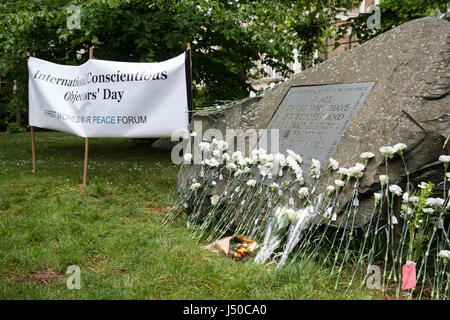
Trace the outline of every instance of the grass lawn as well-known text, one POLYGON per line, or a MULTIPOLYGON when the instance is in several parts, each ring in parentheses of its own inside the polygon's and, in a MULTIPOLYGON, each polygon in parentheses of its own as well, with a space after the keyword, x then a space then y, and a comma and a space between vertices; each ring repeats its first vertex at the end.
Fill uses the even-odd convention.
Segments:
MULTIPOLYGON (((29 134, 0 135, 0 299, 369 299, 381 297, 377 291, 355 289, 345 293, 346 286, 342 284, 342 289, 334 290, 335 279, 330 278, 328 269, 319 269, 312 263, 300 266, 292 264, 280 271, 251 263, 236 263, 230 259, 217 257, 207 252, 193 242, 181 219, 177 224, 162 227, 162 220, 173 195, 178 167, 171 163, 169 152, 151 149, 148 144, 140 144, 130 139, 90 139, 90 154, 88 186, 85 190, 78 187, 83 175, 84 139, 61 133, 38 133, 36 135, 37 151, 37 176, 31 175, 31 143, 29 134), (66 268, 72 264, 81 267, 81 290, 69 290, 66 285, 66 268)), ((349 278, 344 273, 343 282, 349 278)))

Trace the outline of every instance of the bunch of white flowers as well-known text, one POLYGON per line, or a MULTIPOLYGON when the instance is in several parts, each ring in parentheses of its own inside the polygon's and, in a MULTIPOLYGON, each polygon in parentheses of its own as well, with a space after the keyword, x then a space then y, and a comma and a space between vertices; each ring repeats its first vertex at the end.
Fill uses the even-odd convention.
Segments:
POLYGON ((280 207, 275 211, 274 215, 276 219, 277 227, 278 230, 286 228, 289 224, 289 218, 288 214, 294 210, 284 207, 280 207))

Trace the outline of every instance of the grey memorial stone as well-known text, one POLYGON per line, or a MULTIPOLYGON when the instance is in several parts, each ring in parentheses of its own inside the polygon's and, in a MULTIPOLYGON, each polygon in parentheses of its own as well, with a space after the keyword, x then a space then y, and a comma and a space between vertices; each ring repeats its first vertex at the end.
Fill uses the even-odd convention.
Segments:
MULTIPOLYGON (((384 157, 378 151, 381 146, 405 143, 408 147, 405 151, 406 165, 410 173, 412 182, 429 181, 438 183, 436 190, 442 190, 443 166, 438 160, 439 155, 450 153, 443 146, 446 139, 450 134, 450 95, 450 22, 429 17, 406 23, 336 57, 293 76, 290 80, 283 83, 251 106, 254 112, 244 108, 246 114, 252 114, 248 126, 252 125, 254 129, 265 129, 271 126, 285 130, 286 138, 280 133, 280 144, 298 152, 306 159, 315 156, 323 161, 321 166, 326 168, 330 156, 338 161, 340 166, 348 168, 363 160, 359 157, 361 153, 369 151, 377 155, 369 163, 359 186, 360 206, 357 225, 366 223, 373 207, 373 193, 380 189, 379 175, 386 173, 384 157), (326 130, 316 130, 317 135, 307 128, 294 128, 295 121, 284 121, 283 114, 292 114, 297 121, 305 123, 314 116, 311 107, 308 112, 289 110, 301 105, 309 105, 316 93, 311 92, 309 99, 301 90, 329 88, 334 85, 357 86, 369 83, 375 83, 371 91, 367 87, 363 90, 366 94, 356 107, 353 95, 339 104, 351 104, 354 109, 344 115, 345 119, 335 121, 334 137, 326 130), (318 141, 324 141, 323 145, 315 144, 324 150, 323 155, 311 146, 318 141), (285 97, 293 103, 283 103, 285 97)), ((389 168, 390 182, 404 187, 405 172, 401 158, 397 157, 390 161, 389 168)), ((315 195, 323 194, 336 178, 336 174, 323 174, 315 191, 315 195)), ((217 121, 208 122, 218 128, 225 128, 236 121, 222 121, 216 114, 210 114, 217 121)), ((238 107, 223 118, 243 120, 242 107, 238 107)), ((341 197, 341 207, 334 210, 339 211, 351 197, 351 187, 341 197)), ((188 176, 182 168, 179 179, 188 176)), ((337 93, 333 96, 336 100, 343 98, 337 93)), ((210 115, 201 115, 205 119, 210 115)))

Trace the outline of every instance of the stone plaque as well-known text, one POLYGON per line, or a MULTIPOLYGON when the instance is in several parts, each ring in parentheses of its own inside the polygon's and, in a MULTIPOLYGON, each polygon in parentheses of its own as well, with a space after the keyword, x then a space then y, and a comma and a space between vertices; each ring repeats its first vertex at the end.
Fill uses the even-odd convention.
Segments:
POLYGON ((285 153, 289 149, 301 155, 304 161, 305 181, 309 182, 309 167, 313 158, 321 162, 323 171, 328 166, 329 160, 336 148, 344 131, 363 105, 376 82, 359 83, 324 85, 291 87, 270 122, 267 130, 279 128, 279 152, 285 153))

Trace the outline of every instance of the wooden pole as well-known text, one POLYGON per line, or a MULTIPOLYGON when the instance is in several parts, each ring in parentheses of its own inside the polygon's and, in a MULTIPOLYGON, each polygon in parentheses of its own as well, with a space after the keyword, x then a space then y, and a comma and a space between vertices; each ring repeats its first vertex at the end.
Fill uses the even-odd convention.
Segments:
MULTIPOLYGON (((87 183, 87 179, 88 161, 89 143, 89 139, 87 138, 85 138, 85 152, 84 165, 83 182, 82 187, 86 187, 87 183)), ((93 57, 93 51, 94 47, 90 47, 89 50, 89 59, 92 59, 93 57)))
POLYGON ((85 187, 86 187, 87 182, 87 178, 88 162, 88 156, 89 146, 89 142, 88 138, 85 138, 85 150, 84 167, 83 182, 82 186, 85 187))
MULTIPOLYGON (((36 153, 35 142, 34 127, 32 126, 30 126, 31 137, 32 147, 32 174, 35 175, 36 173, 36 153)), ((28 52, 26 53, 27 57, 27 61, 30 56, 30 52, 28 52)))
POLYGON ((34 128, 35 127, 31 126, 31 132, 32 150, 32 174, 35 175, 36 173, 36 161, 35 144, 34 128))

